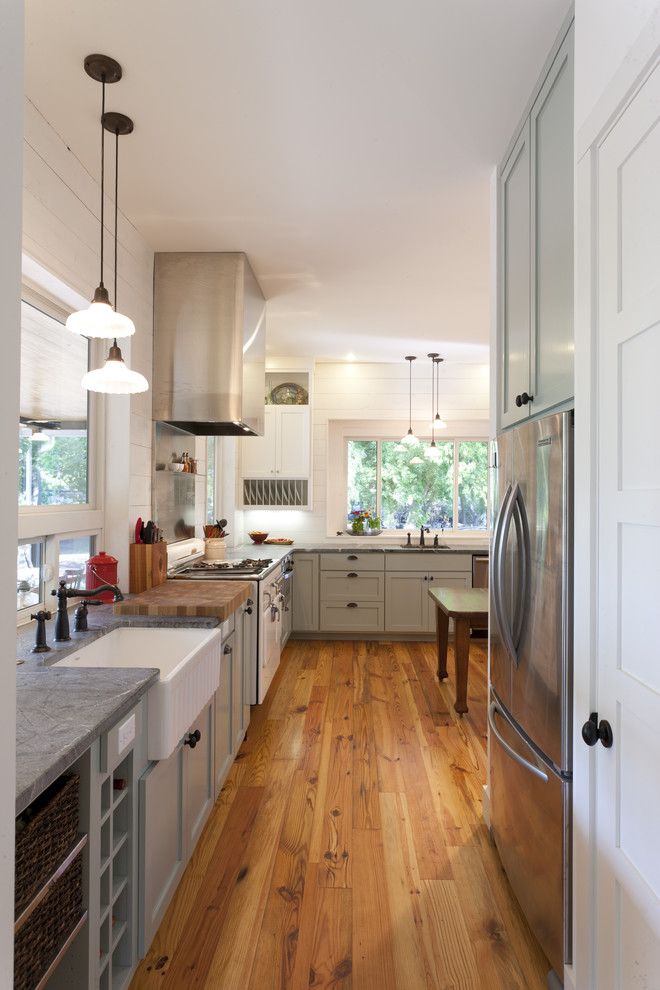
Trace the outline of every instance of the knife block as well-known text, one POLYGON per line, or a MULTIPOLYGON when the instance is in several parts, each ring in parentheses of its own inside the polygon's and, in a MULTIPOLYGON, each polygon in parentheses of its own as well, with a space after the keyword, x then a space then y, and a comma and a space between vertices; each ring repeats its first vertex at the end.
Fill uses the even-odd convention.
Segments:
POLYGON ((151 544, 130 544, 129 549, 129 592, 135 594, 147 591, 164 583, 167 578, 167 544, 163 542, 151 544))

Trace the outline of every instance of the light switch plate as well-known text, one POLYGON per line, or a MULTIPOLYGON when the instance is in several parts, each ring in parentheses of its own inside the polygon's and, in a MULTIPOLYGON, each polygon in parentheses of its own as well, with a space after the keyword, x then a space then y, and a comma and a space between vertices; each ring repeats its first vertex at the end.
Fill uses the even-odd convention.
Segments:
POLYGON ((118 750, 120 754, 125 749, 134 741, 136 733, 136 716, 134 712, 118 729, 118 750))

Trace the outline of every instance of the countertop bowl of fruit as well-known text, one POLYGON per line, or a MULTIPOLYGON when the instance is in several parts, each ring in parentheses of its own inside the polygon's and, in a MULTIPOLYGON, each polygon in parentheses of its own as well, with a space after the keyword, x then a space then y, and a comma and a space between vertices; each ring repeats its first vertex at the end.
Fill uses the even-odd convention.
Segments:
POLYGON ((248 535, 252 541, 256 544, 263 544, 268 537, 268 532, 258 531, 249 531, 248 535))

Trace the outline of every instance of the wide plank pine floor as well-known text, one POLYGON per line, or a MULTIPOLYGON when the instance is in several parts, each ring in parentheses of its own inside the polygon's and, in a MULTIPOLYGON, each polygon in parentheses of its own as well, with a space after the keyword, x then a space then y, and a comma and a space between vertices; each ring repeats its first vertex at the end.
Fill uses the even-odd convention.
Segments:
POLYGON ((265 704, 253 709, 250 730, 151 949, 135 974, 131 990, 282 990, 323 987, 344 990, 541 990, 549 967, 518 908, 482 819, 482 793, 486 763, 486 649, 478 640, 470 648, 469 714, 460 720, 453 714, 454 677, 440 685, 435 675, 435 646, 424 643, 290 641, 265 704))

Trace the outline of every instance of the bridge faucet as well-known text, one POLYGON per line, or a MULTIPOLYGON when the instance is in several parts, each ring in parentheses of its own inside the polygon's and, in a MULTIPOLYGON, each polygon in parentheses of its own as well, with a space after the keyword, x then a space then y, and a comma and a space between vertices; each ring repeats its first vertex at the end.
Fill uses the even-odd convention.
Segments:
POLYGON ((57 612, 55 626, 55 642, 65 642, 71 640, 67 604, 67 600, 71 598, 80 597, 84 598, 93 597, 105 591, 111 591, 114 596, 113 600, 117 603, 125 599, 118 586, 109 584, 102 584, 93 589, 73 589, 67 588, 65 580, 60 580, 58 589, 50 593, 58 599, 57 612))
POLYGON ((421 526, 420 531, 420 535, 419 546, 424 548, 425 544, 425 533, 429 533, 430 531, 429 527, 421 526))

